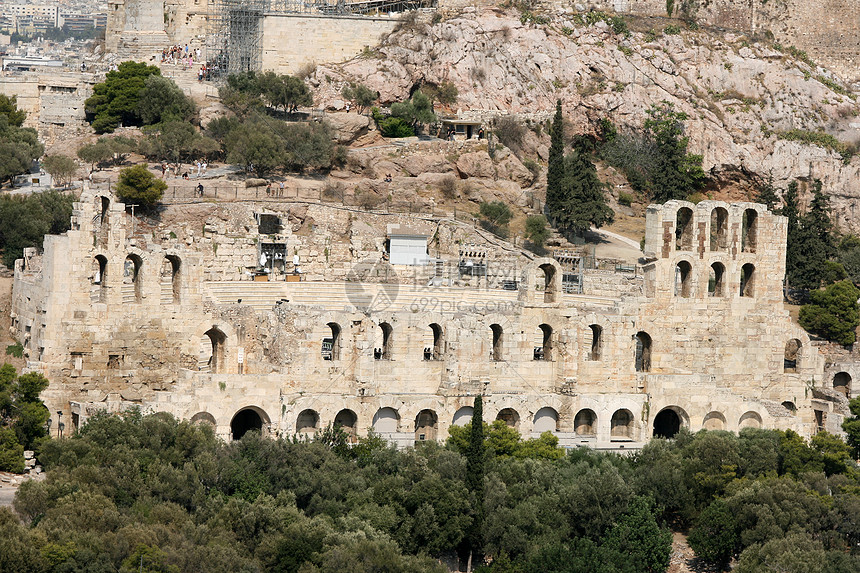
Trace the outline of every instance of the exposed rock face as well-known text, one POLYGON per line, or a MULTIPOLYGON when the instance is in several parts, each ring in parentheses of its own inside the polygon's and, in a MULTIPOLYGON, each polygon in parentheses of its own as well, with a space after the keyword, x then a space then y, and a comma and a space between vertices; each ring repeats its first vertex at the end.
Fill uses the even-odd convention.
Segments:
POLYGON ((860 108, 827 70, 813 67, 766 44, 726 32, 718 37, 707 31, 684 31, 676 35, 632 33, 629 37, 615 33, 603 21, 591 26, 578 25, 568 14, 547 15, 548 24, 523 23, 520 12, 467 8, 459 15, 435 24, 416 24, 391 35, 378 50, 379 57, 355 59, 338 66, 320 66, 312 80, 323 106, 338 99, 344 81, 356 80, 379 92, 382 104, 405 99, 413 88, 424 83, 453 82, 460 90, 456 108, 467 110, 496 110, 501 113, 549 113, 560 98, 576 132, 591 132, 599 119, 607 117, 623 129, 641 127, 651 106, 664 101, 689 115, 686 127, 692 152, 703 154, 703 168, 718 177, 722 172, 741 173, 760 182, 772 176, 775 185, 782 188, 793 178, 820 178, 831 195, 834 218, 844 230, 860 231, 860 223, 851 216, 859 199, 860 159, 845 162, 837 152, 822 147, 778 139, 778 134, 794 129, 831 134, 848 143, 860 138, 855 122, 860 108))

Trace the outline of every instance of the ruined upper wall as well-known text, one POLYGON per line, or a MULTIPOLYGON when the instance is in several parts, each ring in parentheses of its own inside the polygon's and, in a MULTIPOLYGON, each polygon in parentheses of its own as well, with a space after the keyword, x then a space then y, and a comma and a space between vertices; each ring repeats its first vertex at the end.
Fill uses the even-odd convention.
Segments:
MULTIPOLYGON (((673 16, 680 17, 690 14, 698 23, 760 35, 773 34, 775 41, 787 46, 794 46, 806 52, 814 61, 831 69, 850 81, 860 80, 858 65, 860 61, 860 18, 856 0, 820 0, 813 2, 799 0, 675 0, 673 16)), ((663 0, 598 0, 581 3, 584 8, 647 16, 667 16, 667 2, 663 0)))

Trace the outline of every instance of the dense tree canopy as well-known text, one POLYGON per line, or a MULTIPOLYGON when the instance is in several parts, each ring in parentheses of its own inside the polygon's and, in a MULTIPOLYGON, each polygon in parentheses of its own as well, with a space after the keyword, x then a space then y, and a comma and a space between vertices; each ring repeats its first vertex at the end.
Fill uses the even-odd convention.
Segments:
POLYGON ((93 94, 85 102, 85 110, 93 128, 98 133, 111 133, 121 124, 126 125, 141 125, 142 120, 138 108, 141 94, 145 87, 147 78, 151 76, 160 76, 160 71, 157 67, 131 61, 120 63, 117 70, 108 72, 104 82, 96 84, 93 89, 93 94))
POLYGON ((36 131, 31 128, 22 128, 21 126, 26 118, 26 112, 18 109, 15 95, 10 98, 0 93, 0 186, 17 175, 29 172, 35 160, 39 158, 44 152, 44 147, 39 143, 36 131))
POLYGON ((38 396, 48 385, 48 381, 39 373, 30 373, 18 376, 14 367, 7 363, 0 367, 0 471, 24 472, 24 450, 36 448, 47 435, 46 424, 50 413, 38 396))
POLYGON ((45 233, 57 234, 67 231, 70 226, 74 196, 56 191, 45 191, 24 196, 18 195, 8 195, 0 196, 0 245, 3 255, 3 263, 11 268, 15 260, 23 256, 23 249, 27 247, 41 247, 45 233))
POLYGON ((327 428, 309 442, 264 438, 251 431, 238 442, 220 443, 208 427, 178 421, 165 414, 96 415, 74 437, 42 444, 40 459, 48 471, 47 481, 23 484, 14 503, 24 523, 0 511, 0 570, 78 571, 117 570, 135 563, 159 571, 443 572, 437 558, 466 558, 480 540, 474 563, 480 573, 590 573, 666 571, 672 539, 665 524, 691 525, 690 542, 702 558, 719 563, 736 556, 749 572, 764 560, 787 564, 788 570, 801 571, 794 545, 779 542, 789 535, 816 554, 815 571, 847 571, 858 568, 860 498, 857 468, 841 439, 822 433, 808 443, 792 432, 746 429, 740 435, 724 432, 681 433, 673 440, 654 439, 639 453, 627 457, 581 449, 549 456, 529 452, 514 429, 481 421, 481 401, 475 400, 475 425, 455 430, 447 448, 428 441, 413 449, 395 450, 374 434, 351 445, 340 428, 327 428))
POLYGON ((141 164, 121 170, 115 190, 120 200, 125 203, 134 204, 144 207, 151 207, 160 201, 167 186, 165 182, 155 177, 149 170, 147 164, 141 164))

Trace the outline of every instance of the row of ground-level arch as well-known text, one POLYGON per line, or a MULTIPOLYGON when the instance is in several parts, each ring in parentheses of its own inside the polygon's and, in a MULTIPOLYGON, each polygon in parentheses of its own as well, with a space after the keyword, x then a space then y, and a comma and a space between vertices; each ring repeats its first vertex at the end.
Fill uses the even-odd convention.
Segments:
MULTIPOLYGON (((402 420, 398 409, 391 407, 382 407, 375 412, 370 426, 375 433, 385 436, 414 432, 414 441, 445 439, 439 433, 439 416, 434 409, 422 409, 411 422, 402 420)), ((343 408, 330 420, 322 420, 320 414, 315 409, 303 409, 296 415, 294 433, 300 436, 312 435, 329 424, 342 429, 354 440, 357 435, 359 418, 353 409, 343 408)), ((230 434, 233 439, 239 439, 249 431, 260 431, 265 433, 271 421, 263 409, 256 407, 247 407, 239 410, 232 418, 230 424, 230 434)), ((654 417, 650 436, 672 438, 684 427, 690 427, 689 418, 684 409, 677 406, 667 406, 654 417)), ((621 408, 614 411, 610 419, 609 440, 628 441, 636 440, 636 427, 634 415, 629 409, 621 408)), ((597 438, 598 414, 590 408, 584 408, 577 411, 573 421, 573 431, 577 438, 597 438)), ((536 411, 532 419, 531 432, 535 434, 546 432, 559 433, 560 415, 554 407, 545 406, 536 411)), ((726 416, 718 411, 711 411, 702 419, 702 428, 710 430, 724 430, 728 428, 726 416)), ((520 414, 515 408, 507 407, 500 410, 495 418, 515 429, 520 430, 520 414)), ((739 417, 737 424, 739 430, 747 427, 762 428, 762 416, 754 411, 747 411, 739 417)), ((456 411, 451 420, 451 425, 462 426, 470 422, 473 415, 473 408, 465 405, 456 411)), ((197 413, 191 420, 216 424, 214 417, 207 413, 197 413)))
MULTIPOLYGON (((124 260, 121 280, 116 283, 121 285, 123 299, 124 303, 141 302, 145 294, 143 289, 144 261, 139 254, 129 253, 124 260)), ((163 301, 167 292, 168 299, 175 303, 179 303, 181 295, 181 273, 182 263, 180 257, 170 254, 163 256, 159 277, 159 297, 163 301)), ((100 253, 93 258, 90 276, 91 284, 90 297, 92 303, 107 303, 107 293, 113 279, 110 275, 108 258, 100 253)))

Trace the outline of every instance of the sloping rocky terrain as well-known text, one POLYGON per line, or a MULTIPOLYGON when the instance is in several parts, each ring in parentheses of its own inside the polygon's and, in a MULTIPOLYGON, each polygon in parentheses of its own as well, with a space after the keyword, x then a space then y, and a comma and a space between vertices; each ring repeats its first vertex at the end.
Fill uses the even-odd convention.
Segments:
MULTIPOLYGON (((600 119, 607 118, 623 129, 640 129, 652 104, 668 102, 689 115, 687 134, 691 139, 691 152, 703 154, 703 167, 714 179, 717 187, 734 198, 748 197, 754 185, 772 178, 776 187, 785 187, 790 180, 820 178, 830 196, 834 218, 845 231, 860 232, 860 225, 851 215, 859 197, 860 158, 847 158, 860 135, 860 109, 852 92, 833 74, 792 48, 722 30, 685 28, 684 24, 663 19, 626 18, 630 31, 616 31, 606 19, 588 24, 582 15, 569 11, 534 13, 500 8, 467 8, 444 17, 408 19, 379 46, 344 64, 318 67, 310 80, 317 92, 317 104, 336 109, 342 105, 340 92, 346 81, 359 81, 380 93, 380 104, 403 100, 420 85, 453 82, 459 90, 458 102, 449 111, 483 110, 540 117, 550 112, 560 98, 575 131, 592 132, 600 119), (793 129, 805 132, 801 139, 817 138, 819 145, 786 137, 793 129)), ((533 147, 538 161, 545 147, 533 147)))

